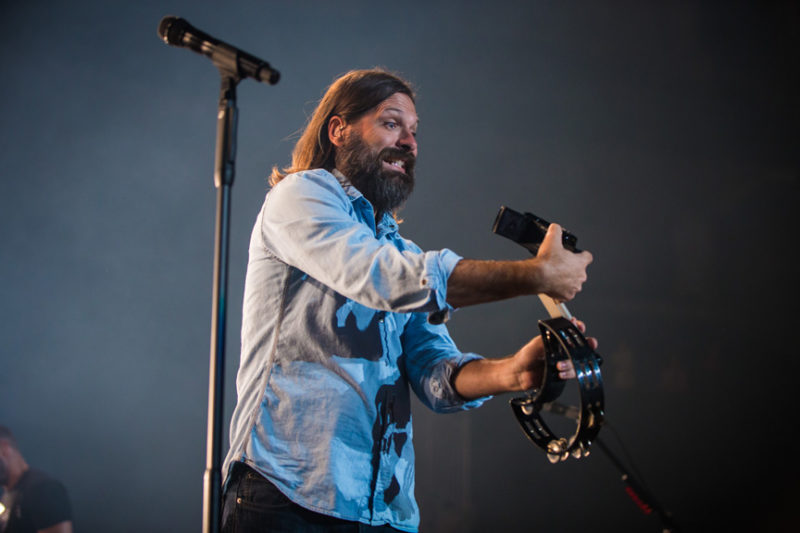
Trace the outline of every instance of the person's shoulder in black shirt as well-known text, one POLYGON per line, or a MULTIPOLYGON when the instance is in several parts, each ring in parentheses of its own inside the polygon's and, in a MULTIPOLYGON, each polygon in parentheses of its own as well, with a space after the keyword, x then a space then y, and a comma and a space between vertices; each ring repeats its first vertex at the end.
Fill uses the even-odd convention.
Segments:
POLYGON ((67 490, 62 483, 38 469, 30 468, 19 450, 13 436, 8 428, 0 425, 0 484, 5 490, 2 499, 3 508, 0 514, 0 532, 5 533, 72 533, 72 513, 67 490))

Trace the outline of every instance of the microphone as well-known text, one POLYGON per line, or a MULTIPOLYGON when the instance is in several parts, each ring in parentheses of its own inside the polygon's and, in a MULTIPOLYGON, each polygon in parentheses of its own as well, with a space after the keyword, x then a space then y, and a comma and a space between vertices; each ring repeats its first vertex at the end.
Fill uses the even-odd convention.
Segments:
POLYGON ((268 84, 276 84, 280 77, 280 73, 272 68, 269 63, 209 35, 194 27, 183 18, 172 16, 166 16, 159 22, 158 34, 165 43, 175 46, 188 48, 210 58, 215 65, 222 70, 233 73, 242 78, 249 77, 268 84))

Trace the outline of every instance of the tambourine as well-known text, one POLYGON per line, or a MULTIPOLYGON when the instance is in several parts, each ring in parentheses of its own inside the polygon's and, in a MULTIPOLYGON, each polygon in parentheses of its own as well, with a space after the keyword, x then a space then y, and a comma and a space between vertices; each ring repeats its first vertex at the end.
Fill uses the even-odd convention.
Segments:
MULTIPOLYGON (((591 444, 601 429, 604 418, 604 400, 602 374, 600 368, 603 360, 591 347, 584 336, 571 320, 572 316, 564 305, 556 302, 545 295, 539 295, 551 318, 538 322, 546 351, 544 377, 540 387, 510 401, 511 408, 527 437, 545 452, 551 463, 563 461, 570 457, 581 458, 589 454, 591 444), (580 406, 575 433, 568 437, 555 435, 540 414, 542 410, 555 410, 552 403, 563 393, 566 382, 558 376, 557 362, 570 359, 575 370, 580 396, 580 406)), ((530 213, 522 214, 503 206, 498 213, 492 232, 510 239, 524 247, 535 255, 546 233, 549 223, 530 213)), ((578 253, 576 246, 577 238, 565 230, 562 235, 562 243, 566 249, 578 253)))

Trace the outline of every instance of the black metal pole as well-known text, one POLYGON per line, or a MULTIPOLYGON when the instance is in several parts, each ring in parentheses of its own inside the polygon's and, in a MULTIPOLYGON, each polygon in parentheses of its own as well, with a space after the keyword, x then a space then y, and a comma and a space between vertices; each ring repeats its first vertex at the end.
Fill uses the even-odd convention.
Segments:
POLYGON ((220 529, 222 498, 221 460, 224 389, 225 341, 229 247, 231 190, 235 173, 236 134, 237 126, 236 87, 240 79, 220 69, 222 77, 217 125, 215 169, 214 179, 217 192, 212 308, 211 350, 210 357, 206 468, 204 476, 203 513, 203 533, 218 533, 220 529))

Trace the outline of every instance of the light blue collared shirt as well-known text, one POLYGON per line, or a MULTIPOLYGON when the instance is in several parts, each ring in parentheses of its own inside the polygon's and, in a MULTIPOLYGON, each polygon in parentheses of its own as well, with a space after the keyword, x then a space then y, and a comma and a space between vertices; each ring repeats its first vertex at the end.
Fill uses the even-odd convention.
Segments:
POLYGON ((425 405, 437 412, 449 412, 476 407, 486 399, 466 402, 454 389, 450 380, 456 368, 479 356, 459 352, 444 325, 433 325, 427 315, 441 316, 453 309, 446 302, 447 280, 460 257, 448 249, 423 253, 416 245, 400 236, 393 217, 385 215, 376 227, 372 205, 343 176, 318 169, 289 175, 269 191, 252 233, 244 298, 241 359, 237 379, 238 398, 231 424, 231 447, 222 470, 227 473, 233 461, 243 461, 265 476, 293 501, 313 511, 374 525, 386 523, 405 531, 417 531, 420 513, 414 497, 414 461, 409 386, 425 405))

